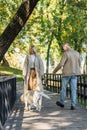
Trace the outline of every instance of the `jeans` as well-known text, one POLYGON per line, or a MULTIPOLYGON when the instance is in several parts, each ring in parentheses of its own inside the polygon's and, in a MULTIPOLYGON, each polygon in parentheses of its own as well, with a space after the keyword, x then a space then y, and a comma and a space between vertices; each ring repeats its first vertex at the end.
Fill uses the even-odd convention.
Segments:
POLYGON ((63 105, 66 97, 66 89, 68 85, 69 84, 70 84, 71 90, 71 106, 75 106, 76 104, 76 96, 77 82, 77 76, 63 76, 62 79, 62 89, 60 93, 60 101, 63 105))

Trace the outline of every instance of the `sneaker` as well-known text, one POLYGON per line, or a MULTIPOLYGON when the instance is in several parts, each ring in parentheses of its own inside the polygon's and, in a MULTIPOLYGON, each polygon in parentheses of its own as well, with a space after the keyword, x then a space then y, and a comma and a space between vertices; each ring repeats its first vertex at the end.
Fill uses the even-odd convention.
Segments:
POLYGON ((56 105, 61 107, 64 108, 64 104, 60 103, 62 102, 57 101, 56 104, 56 105))
POLYGON ((75 110, 75 107, 73 106, 71 106, 71 110, 75 110))
POLYGON ((29 106, 29 110, 36 110, 36 107, 32 104, 30 105, 29 106))

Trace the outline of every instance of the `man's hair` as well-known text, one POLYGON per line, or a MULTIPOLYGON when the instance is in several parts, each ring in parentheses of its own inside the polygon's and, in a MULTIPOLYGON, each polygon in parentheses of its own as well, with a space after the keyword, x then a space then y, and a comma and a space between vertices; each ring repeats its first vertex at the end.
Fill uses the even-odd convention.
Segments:
POLYGON ((62 46, 66 46, 70 48, 70 47, 69 43, 63 43, 62 46))
POLYGON ((69 43, 63 43, 62 45, 64 46, 65 45, 69 46, 69 43))

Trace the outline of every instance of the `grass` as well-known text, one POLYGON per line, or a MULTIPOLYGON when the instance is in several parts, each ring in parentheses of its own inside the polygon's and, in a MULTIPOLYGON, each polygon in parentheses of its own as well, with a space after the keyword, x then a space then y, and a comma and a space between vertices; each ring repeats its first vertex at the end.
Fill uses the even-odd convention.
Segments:
POLYGON ((16 69, 17 68, 8 67, 0 66, 0 75, 12 75, 16 76, 17 82, 19 82, 23 81, 22 74, 22 70, 16 69))

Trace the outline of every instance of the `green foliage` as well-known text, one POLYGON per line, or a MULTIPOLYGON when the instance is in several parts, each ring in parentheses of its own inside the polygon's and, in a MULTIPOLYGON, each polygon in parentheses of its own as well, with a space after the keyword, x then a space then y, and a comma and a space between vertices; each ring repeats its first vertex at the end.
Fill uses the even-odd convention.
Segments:
POLYGON ((23 81, 22 75, 22 71, 18 69, 9 67, 0 66, 0 75, 12 75, 16 76, 17 80, 17 82, 23 81))
POLYGON ((20 0, 0 0, 0 34, 1 34, 9 23, 12 18, 16 12, 20 4, 21 1, 22 3, 22 0, 18 1, 20 0))
MULTIPOLYGON (((51 41, 50 49, 50 53, 49 58, 50 56, 50 62, 53 64, 56 60, 57 62, 62 52, 62 43, 67 42, 69 42, 71 46, 80 51, 80 48, 82 48, 82 44, 83 42, 87 44, 87 10, 87 4, 86 0, 62 0, 40 0, 37 5, 32 14, 30 18, 27 22, 26 24, 16 38, 9 49, 6 56, 9 57, 13 54, 15 54, 16 53, 15 48, 19 48, 19 55, 24 55, 28 53, 28 46, 31 44, 35 44, 39 53, 42 56, 43 60, 47 60, 47 55, 48 47, 51 41)), ((16 12, 22 1, 23 0, 0 0, 0 34, 2 33, 13 16, 16 12)))

